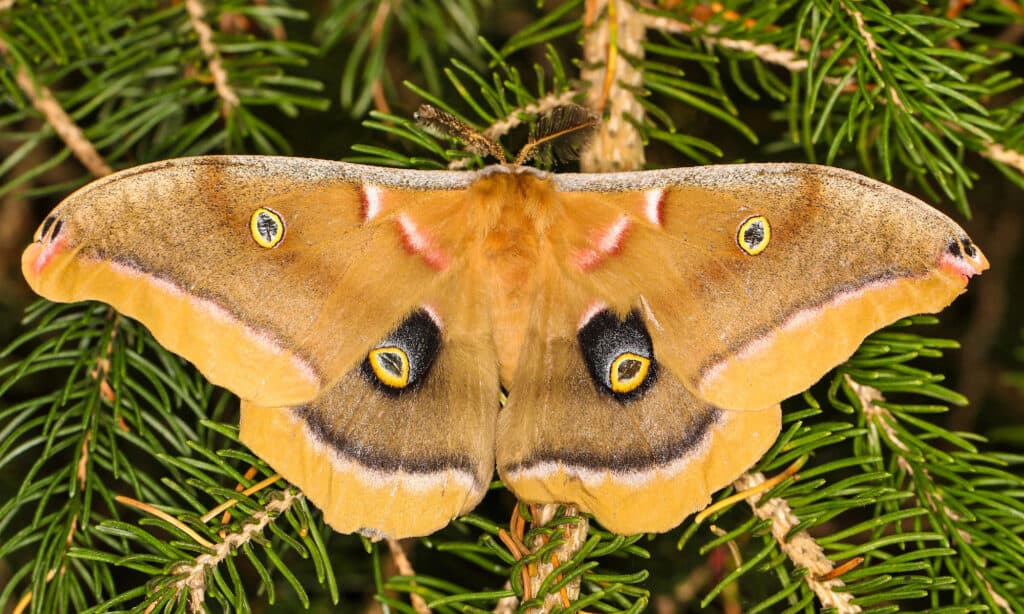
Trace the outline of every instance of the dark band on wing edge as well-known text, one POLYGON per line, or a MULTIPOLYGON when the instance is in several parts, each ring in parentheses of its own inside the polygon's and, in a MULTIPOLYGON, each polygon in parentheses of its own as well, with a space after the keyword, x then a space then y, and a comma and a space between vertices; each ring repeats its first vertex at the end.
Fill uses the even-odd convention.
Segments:
POLYGON ((318 411, 309 404, 288 409, 296 419, 305 424, 310 436, 317 442, 328 447, 341 456, 359 464, 370 470, 392 473, 402 472, 414 474, 427 474, 456 471, 472 476, 478 486, 483 482, 477 477, 478 463, 468 455, 443 455, 424 450, 424 455, 418 458, 406 457, 402 458, 347 438, 331 431, 329 427, 321 418, 318 411))
POLYGON ((531 469, 547 463, 559 463, 565 466, 590 471, 610 471, 614 473, 635 472, 643 472, 666 466, 693 454, 710 435, 715 426, 722 422, 724 411, 705 404, 693 421, 686 425, 675 440, 646 450, 620 450, 618 454, 610 456, 577 449, 556 451, 540 449, 536 451, 527 458, 502 467, 502 472, 511 473, 531 469))

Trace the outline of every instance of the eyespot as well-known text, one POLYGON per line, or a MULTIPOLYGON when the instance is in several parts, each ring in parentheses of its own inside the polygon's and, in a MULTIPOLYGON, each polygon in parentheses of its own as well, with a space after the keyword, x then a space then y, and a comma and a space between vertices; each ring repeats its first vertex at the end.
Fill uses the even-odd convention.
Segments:
POLYGON ((362 366, 362 374, 380 390, 389 394, 397 394, 420 385, 430 371, 440 348, 441 338, 441 331, 438 324, 425 308, 414 311, 367 354, 362 366))
POLYGON ((381 383, 392 388, 405 388, 409 382, 410 369, 408 356, 400 347, 386 346, 371 350, 367 358, 374 374, 381 383))
POLYGON ((647 377, 651 363, 651 359, 629 352, 624 352, 614 359, 611 365, 609 377, 612 391, 621 394, 631 393, 644 383, 647 377))
POLYGON ((623 320, 609 310, 601 310, 586 321, 576 334, 583 358, 593 382, 601 389, 621 402, 626 402, 642 396, 656 379, 657 369, 650 337, 638 312, 632 311, 623 320))
POLYGON ((253 239, 262 247, 267 248, 273 248, 279 245, 283 238, 285 233, 285 227, 282 216, 277 212, 268 208, 259 208, 252 215, 250 221, 250 228, 253 239))
POLYGON ((739 248, 749 255, 756 256, 765 250, 769 243, 771 238, 771 227, 766 217, 758 215, 746 218, 740 225, 737 232, 736 240, 739 248))

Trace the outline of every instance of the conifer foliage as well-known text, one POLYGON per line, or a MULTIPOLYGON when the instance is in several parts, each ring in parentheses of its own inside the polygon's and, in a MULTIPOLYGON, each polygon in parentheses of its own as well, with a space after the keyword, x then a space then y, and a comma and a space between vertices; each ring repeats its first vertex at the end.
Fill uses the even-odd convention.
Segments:
MULTIPOLYGON (((569 508, 520 505, 496 483, 481 508, 427 539, 375 542, 331 532, 310 503, 237 440, 237 401, 155 343, 143 327, 98 303, 60 305, 37 300, 0 333, 7 340, 0 361, 0 612, 165 612, 318 610, 417 612, 638 611, 803 612, 1024 611, 1024 445, 1011 438, 993 446, 980 432, 949 429, 948 409, 969 404, 936 370, 969 382, 977 371, 929 317, 910 318, 870 337, 855 355, 814 389, 786 403, 782 436, 759 463, 716 497, 716 505, 667 535, 616 537, 569 508)), ((594 172, 751 160, 813 161, 849 167, 919 194, 963 219, 996 220, 993 195, 1019 201, 1024 188, 1023 5, 1016 0, 885 2, 870 0, 572 0, 532 3, 473 0, 326 0, 0 0, 0 213, 20 234, 5 233, 0 265, 8 269, 43 214, 70 190, 116 169, 171 157, 218 153, 292 153, 409 168, 473 168, 487 162, 444 134, 423 130, 411 117, 426 102, 517 151, 545 111, 575 101, 604 118, 597 134, 581 153, 579 168, 594 172)), ((985 330, 985 293, 942 317, 966 319, 968 332, 985 330)), ((994 221, 975 233, 979 244, 1001 236, 994 221)))

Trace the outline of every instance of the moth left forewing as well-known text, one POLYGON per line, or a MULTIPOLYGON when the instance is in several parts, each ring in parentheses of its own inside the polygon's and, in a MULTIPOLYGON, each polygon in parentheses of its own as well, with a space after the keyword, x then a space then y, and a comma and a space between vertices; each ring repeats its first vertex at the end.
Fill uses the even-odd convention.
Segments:
POLYGON ((903 316, 940 310, 962 292, 969 277, 988 267, 983 255, 957 225, 939 212, 899 190, 846 171, 815 165, 726 165, 603 176, 558 177, 561 187, 584 207, 589 194, 611 190, 635 219, 614 258, 607 258, 583 276, 601 297, 618 297, 634 285, 636 305, 651 319, 651 334, 661 359, 697 396, 719 407, 748 410, 769 406, 806 388, 849 355, 869 333, 903 316))
POLYGON ((396 323, 439 282, 449 262, 427 235, 403 218, 404 192, 415 191, 419 203, 458 203, 470 178, 463 173, 420 173, 296 158, 232 156, 213 156, 164 161, 126 170, 88 185, 67 198, 46 220, 23 256, 23 273, 35 291, 55 301, 102 300, 146 325, 162 345, 192 361, 210 380, 247 399, 267 405, 288 405, 313 399, 334 382, 374 340, 396 323))

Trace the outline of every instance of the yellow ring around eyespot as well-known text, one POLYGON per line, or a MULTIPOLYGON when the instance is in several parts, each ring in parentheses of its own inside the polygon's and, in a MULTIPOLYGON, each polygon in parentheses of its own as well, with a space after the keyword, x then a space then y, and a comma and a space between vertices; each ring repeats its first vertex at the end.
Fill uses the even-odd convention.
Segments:
POLYGON ((410 366, 407 354, 400 348, 392 346, 378 348, 371 350, 368 357, 372 370, 380 382, 392 388, 405 388, 409 382, 410 366), (384 354, 390 354, 395 355, 400 359, 401 367, 401 372, 397 375, 383 365, 381 359, 384 354))
POLYGON ((267 248, 272 248, 277 246, 282 240, 284 236, 285 225, 282 217, 279 213, 271 209, 262 207, 255 210, 250 219, 250 228, 253 239, 262 247, 267 248), (267 216, 275 222, 276 230, 268 240, 260 231, 258 224, 262 216, 267 216))
POLYGON ((627 352, 621 354, 612 362, 610 370, 610 381, 612 391, 616 393, 628 393, 634 391, 646 380, 650 366, 650 359, 633 353, 627 352), (640 368, 638 372, 630 378, 621 381, 618 376, 618 371, 621 364, 628 360, 636 361, 640 364, 640 368))
POLYGON ((766 217, 758 215, 749 217, 742 222, 737 232, 736 239, 737 243, 741 250, 750 255, 755 256, 763 252, 768 245, 771 239, 771 227, 766 217), (759 222, 764 230, 764 235, 760 242, 750 248, 743 239, 744 235, 749 228, 759 222))

